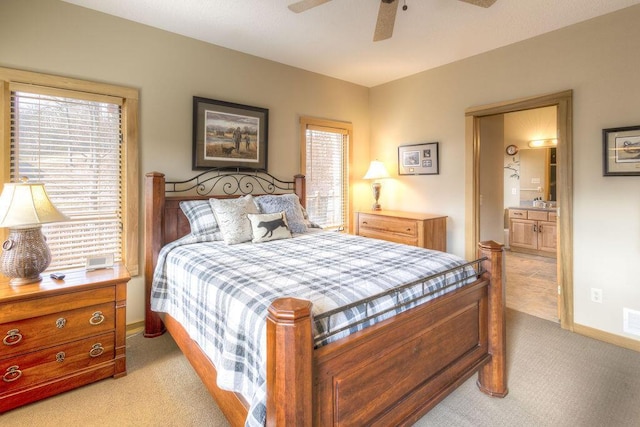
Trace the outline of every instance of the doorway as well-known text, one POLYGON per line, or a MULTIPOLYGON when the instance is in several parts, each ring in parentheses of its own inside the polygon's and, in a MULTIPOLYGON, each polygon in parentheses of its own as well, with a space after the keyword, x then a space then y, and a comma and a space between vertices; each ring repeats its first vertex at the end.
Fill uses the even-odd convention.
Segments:
POLYGON ((556 248, 557 240, 555 175, 556 175, 555 148, 554 144, 557 140, 557 106, 551 106, 480 117, 480 241, 491 240, 505 242, 506 286, 506 307, 554 322, 559 322, 556 248))
POLYGON ((480 127, 480 118, 499 115, 507 113, 551 106, 557 106, 557 127, 558 135, 557 156, 558 172, 556 177, 558 190, 557 205, 558 218, 557 251, 558 308, 561 327, 573 331, 573 277, 572 218, 572 90, 557 93, 469 108, 466 112, 466 152, 465 205, 466 217, 470 219, 466 223, 466 257, 473 258, 475 254, 475 245, 480 239, 480 219, 481 211, 480 188, 480 173, 482 166, 480 155, 481 132, 480 127))

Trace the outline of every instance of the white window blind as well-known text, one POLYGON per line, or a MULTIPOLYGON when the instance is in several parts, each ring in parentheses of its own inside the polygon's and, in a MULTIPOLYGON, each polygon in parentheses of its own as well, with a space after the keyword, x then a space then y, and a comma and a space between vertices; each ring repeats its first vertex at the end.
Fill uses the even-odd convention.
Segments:
POLYGON ((344 130, 311 125, 306 125, 306 193, 307 209, 310 219, 324 228, 343 227, 347 226, 348 176, 348 160, 347 156, 349 140, 348 133, 344 130))
POLYGON ((46 190, 54 204, 72 220, 67 222, 43 225, 43 230, 52 253, 52 260, 49 270, 84 267, 87 256, 103 253, 114 254, 114 260, 122 260, 122 157, 121 100, 116 98, 35 87, 33 91, 11 90, 11 153, 10 166, 12 181, 16 182, 22 177, 28 177, 30 181, 45 183, 46 190))

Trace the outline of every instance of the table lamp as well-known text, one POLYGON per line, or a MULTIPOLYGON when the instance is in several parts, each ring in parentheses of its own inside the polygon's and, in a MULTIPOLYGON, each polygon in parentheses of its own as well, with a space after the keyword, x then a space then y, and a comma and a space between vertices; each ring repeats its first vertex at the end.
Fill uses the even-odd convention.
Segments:
POLYGON ((364 179, 369 179, 374 180, 371 186, 372 186, 373 196, 375 201, 372 207, 373 211, 381 210, 381 206, 378 202, 380 196, 381 184, 375 180, 377 180, 390 177, 384 165, 381 161, 375 160, 370 162, 370 166, 366 174, 365 173, 364 179))
POLYGON ((68 220, 69 218, 58 210, 51 202, 42 183, 29 183, 25 181, 20 183, 5 183, 0 199, 0 227, 9 228, 9 237, 2 245, 3 252, 0 256, 0 273, 7 277, 11 278, 10 284, 14 286, 37 282, 41 280, 40 274, 49 266, 51 259, 51 254, 41 229, 42 224, 68 220))

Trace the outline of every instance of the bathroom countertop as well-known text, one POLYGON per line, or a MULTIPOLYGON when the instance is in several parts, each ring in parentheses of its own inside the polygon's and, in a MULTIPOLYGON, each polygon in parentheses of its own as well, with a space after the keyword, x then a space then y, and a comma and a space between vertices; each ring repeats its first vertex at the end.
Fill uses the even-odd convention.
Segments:
POLYGON ((535 207, 529 204, 524 204, 526 205, 514 206, 507 208, 510 209, 520 209, 533 210, 540 211, 553 212, 557 211, 557 207, 556 206, 552 207, 545 207, 547 208, 541 207, 535 207))

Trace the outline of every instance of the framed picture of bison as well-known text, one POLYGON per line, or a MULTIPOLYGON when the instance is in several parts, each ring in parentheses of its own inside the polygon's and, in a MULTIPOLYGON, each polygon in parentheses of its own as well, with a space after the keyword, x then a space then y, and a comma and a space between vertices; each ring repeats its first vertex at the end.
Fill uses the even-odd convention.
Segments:
POLYGON ((237 168, 241 170, 254 170, 267 171, 267 163, 268 109, 198 97, 193 97, 193 158, 192 169, 227 168, 237 168))
POLYGON ((603 129, 603 170, 603 176, 625 176, 640 175, 640 126, 630 126, 626 127, 603 129))

